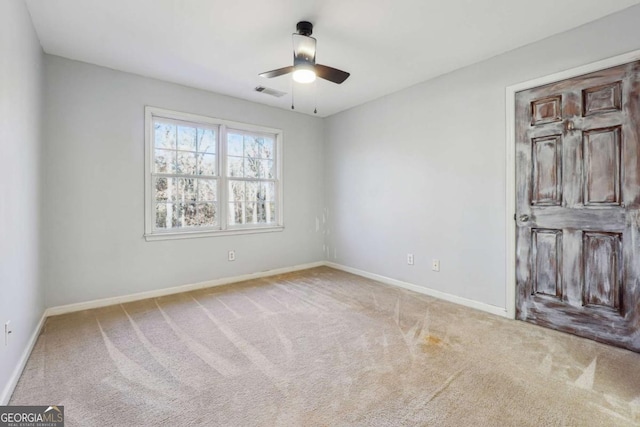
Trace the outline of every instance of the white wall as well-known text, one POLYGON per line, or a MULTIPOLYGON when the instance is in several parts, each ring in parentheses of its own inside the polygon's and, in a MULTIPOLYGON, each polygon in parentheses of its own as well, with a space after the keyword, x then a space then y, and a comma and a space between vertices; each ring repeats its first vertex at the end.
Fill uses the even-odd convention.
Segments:
POLYGON ((45 55, 46 84, 44 132, 46 136, 44 205, 45 251, 44 268, 48 307, 170 287, 323 260, 323 230, 316 230, 316 220, 321 219, 323 203, 323 121, 319 119, 287 111, 53 56, 45 55), (144 105, 284 129, 284 210, 285 228, 284 232, 152 242, 144 241, 144 105), (227 262, 227 251, 236 250, 236 262, 227 262))
MULTIPOLYGON (((639 48, 637 22, 640 6, 383 98, 324 120, 53 56, 45 55, 45 87, 42 231, 44 237, 43 266, 47 307, 158 289, 326 259, 492 305, 505 307, 505 213, 504 89, 508 85, 639 48), (143 109, 148 105, 285 129, 285 232, 277 233, 152 242, 144 242, 143 165, 144 160, 143 109), (326 206, 328 225, 325 237, 317 225, 326 206), (430 272, 430 259, 439 258, 443 264, 441 273, 430 272), (406 253, 415 253, 416 266, 406 266, 406 253), (237 250, 237 262, 225 261, 229 249, 237 250)), ((33 192, 22 191, 19 197, 26 199, 19 209, 37 213, 37 126, 24 129, 33 149, 20 151, 29 164, 14 162, 11 167, 33 182, 33 192)), ((21 62, 40 56, 27 14, 20 9, 22 22, 3 12, 4 31, 30 31, 30 37, 3 37, 3 53, 21 52, 29 42, 39 55, 21 56, 21 62), (19 38, 21 44, 7 43, 19 38)), ((11 233, 32 238, 19 241, 34 253, 20 258, 37 266, 37 221, 20 214, 24 227, 11 227, 11 233)), ((37 79, 37 65, 1 81, 14 82, 37 79)), ((37 267, 21 279, 34 284, 20 289, 37 289, 37 267)), ((22 2, 3 2, 3 7, 16 14, 22 2)), ((38 91, 35 83, 29 86, 36 104, 38 91)), ((29 105, 23 111, 39 111, 38 105, 29 105)), ((2 97, 17 105, 28 101, 2 97)), ((20 61, 2 61, 17 68, 20 61)), ((15 275, 21 263, 11 263, 15 275)), ((11 247, 11 257, 20 252, 11 247)))
POLYGON ((0 168, 0 404, 5 404, 16 380, 21 358, 44 311, 44 295, 40 277, 40 229, 39 225, 40 199, 40 173, 42 86, 42 52, 24 1, 0 1, 0 160, 2 164, 0 168), (11 321, 14 330, 8 347, 4 342, 4 322, 11 321))
POLYGON ((421 84, 333 116, 326 120, 325 191, 329 219, 327 233, 327 259, 345 265, 499 307, 505 307, 506 280, 505 273, 505 229, 511 218, 505 218, 505 88, 510 85, 578 66, 640 48, 640 7, 634 7, 595 22, 421 84), (441 272, 430 271, 433 257, 441 260, 441 272), (415 266, 407 266, 406 255, 409 251, 415 255, 415 266))

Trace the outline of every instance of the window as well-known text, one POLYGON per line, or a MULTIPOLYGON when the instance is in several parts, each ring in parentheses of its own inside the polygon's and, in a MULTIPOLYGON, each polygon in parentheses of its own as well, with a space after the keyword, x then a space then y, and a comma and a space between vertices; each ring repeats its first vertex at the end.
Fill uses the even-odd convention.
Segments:
POLYGON ((145 111, 146 121, 146 165, 145 186, 146 202, 145 235, 147 240, 211 236, 216 235, 276 231, 283 230, 281 162, 282 131, 273 129, 148 107, 145 111))

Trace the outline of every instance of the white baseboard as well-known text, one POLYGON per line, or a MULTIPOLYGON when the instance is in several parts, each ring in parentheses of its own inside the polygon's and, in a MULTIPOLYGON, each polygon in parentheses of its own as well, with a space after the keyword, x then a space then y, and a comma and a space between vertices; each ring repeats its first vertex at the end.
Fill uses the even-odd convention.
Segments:
POLYGON ((383 276, 354 268, 331 262, 324 262, 326 266, 347 272, 384 283, 393 286, 399 287, 430 296, 450 302, 504 317, 509 317, 506 308, 490 305, 439 291, 383 276))
POLYGON ((34 347, 44 325, 47 316, 45 311, 33 332, 23 352, 15 369, 0 396, 0 406, 4 406, 8 405, 10 399, 23 371, 34 347))
POLYGON ((335 263, 326 261, 311 263, 247 274, 197 283, 114 297, 48 308, 45 312, 46 317, 130 302, 153 298, 212 287, 220 286, 253 279, 266 277, 323 266, 326 266, 375 280, 386 284, 403 288, 444 300, 504 317, 508 317, 507 310, 501 307, 494 306, 424 287, 335 263))
POLYGON ((206 288, 225 285, 248 280, 266 277, 317 267, 325 265, 323 261, 311 263, 247 274, 191 284, 119 296, 48 308, 45 312, 46 317, 58 315, 85 310, 119 304, 191 291, 206 288))

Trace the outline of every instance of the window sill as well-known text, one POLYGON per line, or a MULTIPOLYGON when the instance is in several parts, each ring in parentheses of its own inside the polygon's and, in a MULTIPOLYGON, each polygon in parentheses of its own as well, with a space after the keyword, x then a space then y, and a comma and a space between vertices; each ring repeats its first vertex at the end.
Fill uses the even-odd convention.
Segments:
POLYGON ((162 232, 150 234, 145 234, 144 237, 146 241, 172 240, 198 238, 212 237, 236 235, 265 233, 276 232, 280 232, 284 230, 284 226, 277 226, 273 227, 264 227, 248 228, 208 231, 194 231, 172 232, 162 232))

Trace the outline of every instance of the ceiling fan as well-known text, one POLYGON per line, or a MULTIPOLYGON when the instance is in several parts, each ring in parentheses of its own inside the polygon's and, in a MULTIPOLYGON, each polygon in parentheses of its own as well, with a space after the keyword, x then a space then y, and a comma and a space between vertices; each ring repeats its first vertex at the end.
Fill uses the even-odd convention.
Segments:
POLYGON ((260 76, 270 78, 276 77, 287 74, 293 73, 293 79, 300 83, 311 83, 318 77, 339 84, 343 83, 350 75, 350 73, 334 68, 316 63, 316 39, 311 36, 313 29, 313 24, 306 21, 297 22, 296 28, 297 32, 292 35, 293 39, 293 47, 294 59, 293 66, 285 67, 261 73, 260 76))

